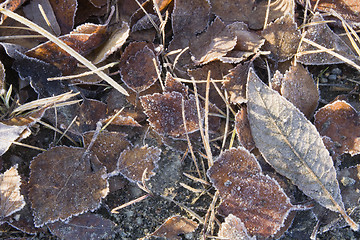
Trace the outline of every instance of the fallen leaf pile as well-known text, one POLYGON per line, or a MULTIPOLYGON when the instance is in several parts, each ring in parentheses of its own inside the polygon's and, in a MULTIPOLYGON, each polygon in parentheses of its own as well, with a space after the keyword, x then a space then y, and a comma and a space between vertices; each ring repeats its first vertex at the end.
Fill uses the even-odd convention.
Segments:
POLYGON ((334 1, 277 0, 273 1, 231 0, 138 0, 134 1, 74 0, 0 0, 0 170, 4 172, 0 176, 0 236, 8 238, 41 236, 69 239, 249 239, 296 238, 290 234, 293 229, 300 229, 320 238, 330 230, 350 232, 359 238, 359 166, 357 160, 360 149, 359 83, 360 55, 358 31, 360 27, 360 4, 353 0, 334 1), (295 216, 300 209, 310 213, 318 221, 306 229, 295 224, 305 220, 295 216), (347 77, 328 73, 335 63, 338 68, 351 69, 347 77), (348 89, 345 96, 330 95, 332 87, 348 89))

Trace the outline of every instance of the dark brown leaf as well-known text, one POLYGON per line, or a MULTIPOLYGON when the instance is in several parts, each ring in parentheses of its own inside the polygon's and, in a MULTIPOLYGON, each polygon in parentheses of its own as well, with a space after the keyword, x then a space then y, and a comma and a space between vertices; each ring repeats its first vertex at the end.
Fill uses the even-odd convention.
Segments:
POLYGON ((269 57, 277 61, 283 62, 289 59, 294 56, 297 52, 298 47, 300 42, 301 33, 298 29, 297 24, 295 23, 293 15, 287 14, 269 25, 266 29, 262 31, 261 35, 266 39, 265 43, 263 47, 265 51, 266 50, 271 51, 269 57))
MULTIPOLYGON (((23 4, 26 0, 7 0, 1 3, 1 4, 3 8, 9 10, 13 12, 23 4)), ((6 15, 5 15, 1 14, 0 22, 0 26, 3 22, 7 17, 6 15)))
POLYGON ((55 14, 56 18, 61 30, 62 35, 70 33, 74 26, 75 12, 76 14, 78 4, 76 0, 49 0, 50 3, 55 14))
POLYGON ((314 124, 322 136, 326 136, 330 138, 335 144, 336 148, 334 148, 336 155, 340 155, 344 153, 350 153, 351 155, 360 154, 360 117, 358 112, 350 105, 344 101, 338 100, 334 102, 326 105, 316 112, 314 124))
POLYGON ((90 213, 86 213, 79 216, 72 217, 68 222, 63 222, 59 221, 54 223, 48 224, 49 229, 53 234, 62 239, 68 239, 77 240, 86 239, 90 240, 107 239, 112 239, 115 234, 114 230, 115 224, 111 220, 105 219, 101 216, 96 214, 90 213))
POLYGON ((102 198, 106 197, 109 190, 106 175, 106 167, 105 169, 94 154, 90 152, 85 153, 85 149, 61 146, 63 147, 55 147, 45 152, 40 154, 32 160, 30 167, 31 170, 29 184, 30 189, 29 196, 32 206, 35 226, 40 227, 45 224, 54 222, 60 219, 65 220, 74 215, 78 215, 88 211, 93 211, 99 207, 102 198))
POLYGON ((255 148, 255 144, 252 136, 251 133, 250 125, 248 119, 247 112, 247 108, 245 107, 241 107, 241 108, 238 112, 235 117, 235 125, 236 131, 239 141, 247 150, 251 151, 255 148))
POLYGON ((208 171, 208 175, 211 181, 218 191, 222 200, 219 211, 225 216, 232 214, 239 218, 243 221, 248 232, 252 235, 259 235, 265 237, 270 237, 279 230, 288 214, 294 207, 278 183, 270 177, 262 174, 261 168, 254 155, 244 148, 240 147, 224 151, 214 163, 214 164, 208 171))
MULTIPOLYGON (((144 109, 149 121, 150 125, 160 134, 165 134, 169 135, 173 137, 178 137, 185 134, 185 130, 184 125, 182 114, 182 102, 183 98, 181 93, 175 92, 168 93, 160 94, 156 93, 152 95, 147 95, 139 98, 144 109)), ((188 100, 184 100, 184 104, 186 124, 187 132, 190 133, 199 130, 199 120, 197 112, 196 102, 194 96, 190 95, 188 100)))
MULTIPOLYGON (((99 25, 87 23, 79 26, 69 34, 59 37, 59 39, 66 43, 69 46, 82 55, 86 55, 101 44, 105 39, 107 26, 103 25, 99 25)), ((71 56, 54 43, 49 41, 26 52, 27 56, 39 59, 51 64, 52 64, 62 70, 63 74, 71 74, 77 64, 77 60, 71 56)))
POLYGON ((192 59, 197 65, 204 64, 208 63, 212 61, 217 60, 235 47, 237 38, 233 32, 218 18, 216 18, 212 24, 208 28, 205 32, 190 41, 190 50, 193 57, 192 59))
POLYGON ((171 92, 173 91, 181 93, 185 99, 188 95, 188 87, 183 84, 175 79, 171 74, 172 73, 167 72, 166 78, 165 81, 165 91, 167 92, 171 92))
POLYGON ((147 89, 157 81, 158 77, 156 68, 160 68, 160 64, 152 49, 146 46, 132 55, 125 55, 125 59, 122 57, 120 61, 120 71, 121 77, 123 81, 129 88, 138 93, 143 91, 147 89))
POLYGON ((79 111, 79 126, 81 131, 84 132, 90 131, 95 129, 96 127, 96 123, 101 120, 106 118, 106 104, 103 103, 97 100, 89 99, 85 99, 81 105, 79 111))
POLYGON ((125 177, 129 180, 133 182, 141 182, 142 180, 143 174, 146 169, 147 172, 145 179, 146 181, 152 176, 156 174, 152 171, 157 167, 157 163, 160 159, 161 149, 154 147, 148 147, 147 145, 140 147, 138 146, 133 148, 122 151, 117 163, 117 170, 125 177))
MULTIPOLYGON (((108 173, 112 172, 116 169, 116 165, 121 152, 132 145, 126 138, 126 134, 121 133, 119 132, 115 132, 101 131, 91 149, 95 153, 99 160, 106 168, 108 173)), ((89 145, 94 135, 95 131, 90 131, 83 134, 85 147, 89 145)))

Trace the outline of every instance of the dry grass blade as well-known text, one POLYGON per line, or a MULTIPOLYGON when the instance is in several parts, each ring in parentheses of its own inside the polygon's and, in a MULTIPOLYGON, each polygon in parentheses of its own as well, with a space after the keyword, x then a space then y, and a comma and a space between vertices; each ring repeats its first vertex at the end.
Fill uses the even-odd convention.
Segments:
POLYGON ((29 27, 50 40, 60 47, 62 49, 75 58, 81 63, 90 69, 90 70, 95 71, 96 74, 113 87, 123 94, 127 96, 129 95, 126 90, 122 87, 115 81, 103 72, 101 71, 97 72, 97 67, 85 58, 63 42, 53 35, 47 31, 40 27, 34 23, 19 15, 1 7, 0 8, 0 12, 5 15, 29 27))

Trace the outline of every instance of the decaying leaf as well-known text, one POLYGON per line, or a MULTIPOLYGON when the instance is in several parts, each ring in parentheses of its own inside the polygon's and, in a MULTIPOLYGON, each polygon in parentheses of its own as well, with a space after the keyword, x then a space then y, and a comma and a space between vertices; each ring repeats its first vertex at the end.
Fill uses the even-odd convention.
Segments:
POLYGON ((108 192, 108 183, 106 177, 106 168, 102 166, 97 157, 92 152, 87 152, 82 148, 78 148, 61 146, 52 148, 45 152, 40 154, 32 160, 30 167, 31 170, 29 184, 30 189, 29 194, 29 198, 32 205, 35 226, 39 227, 45 224, 54 222, 58 220, 65 220, 73 216, 89 211, 93 211, 99 207, 102 198, 106 196, 108 192))
POLYGON ((160 160, 161 149, 154 147, 148 147, 147 145, 140 147, 138 146, 131 149, 127 149, 121 152, 120 156, 117 163, 117 171, 129 180, 135 182, 141 182, 143 177, 144 172, 146 169, 147 173, 145 177, 145 180, 147 180, 156 173, 152 172, 157 166, 157 162, 160 160))
POLYGON ((348 153, 352 155, 359 154, 360 152, 360 116, 358 112, 350 105, 344 101, 338 100, 334 102, 326 105, 316 112, 315 117, 314 123, 320 134, 320 135, 329 137, 331 141, 335 143, 336 148, 334 149, 337 156, 344 153, 348 153))
POLYGON ((114 230, 115 224, 111 220, 105 219, 101 216, 97 214, 90 213, 86 213, 79 216, 75 216, 71 218, 68 222, 62 222, 60 221, 53 223, 48 224, 49 229, 53 234, 62 239, 87 239, 92 240, 105 239, 109 239, 113 238, 115 233, 114 230))
POLYGON ((244 224, 239 218, 231 214, 225 218, 225 222, 222 223, 219 232, 218 236, 221 238, 236 240, 256 240, 256 237, 250 237, 248 234, 244 224))
POLYGON ((129 36, 130 29, 128 24, 125 22, 123 22, 121 27, 118 29, 116 29, 106 41, 105 43, 97 53, 96 55, 97 55, 93 62, 95 64, 97 64, 103 61, 109 56, 116 51, 121 48, 126 41, 129 36))
POLYGON ((142 126, 130 115, 136 115, 136 113, 126 112, 122 113, 124 114, 120 114, 114 117, 114 116, 116 113, 111 116, 110 116, 105 119, 101 121, 104 123, 108 123, 109 121, 111 125, 125 126, 140 127, 142 126))
POLYGON ((251 151, 255 148, 255 144, 252 136, 247 114, 247 108, 245 107, 241 107, 241 108, 235 117, 235 125, 236 131, 239 141, 247 150, 251 151))
POLYGON ((297 27, 297 24, 295 23, 293 15, 287 14, 269 25, 266 29, 262 31, 261 35, 266 39, 264 46, 263 45, 264 50, 272 51, 269 57, 277 61, 283 62, 289 59, 295 55, 297 51, 300 42, 301 34, 297 27))
POLYGON ((171 92, 173 91, 181 93, 184 96, 182 97, 187 97, 188 95, 188 87, 183 84, 175 79, 171 74, 172 73, 167 72, 166 78, 165 81, 165 91, 167 92, 171 92))
MULTIPOLYGON (((180 93, 176 92, 167 93, 161 94, 156 93, 152 95, 148 95, 140 97, 141 104, 145 110, 145 114, 148 116, 148 120, 151 126, 160 134, 165 134, 169 135, 173 137, 178 137, 186 133, 185 130, 184 123, 182 115, 182 103, 183 97, 180 93)), ((190 95, 188 100, 184 100, 184 104, 186 124, 186 129, 188 133, 196 131, 199 129, 199 119, 197 114, 197 110, 195 98, 193 95, 190 95)))
POLYGON ((213 184, 219 192, 222 202, 219 208, 220 213, 226 216, 232 214, 239 218, 243 221, 248 232, 252 235, 259 235, 265 237, 269 237, 275 234, 283 224, 288 214, 294 207, 278 183, 270 177, 262 174, 262 170, 254 155, 244 148, 240 147, 227 150, 222 153, 214 163, 214 164, 208 171, 208 176, 213 184))
POLYGON ((253 69, 250 69, 247 88, 248 108, 248 116, 253 137, 256 145, 268 163, 279 173, 287 177, 307 195, 315 200, 325 207, 333 211, 339 212, 345 219, 353 230, 358 230, 358 225, 347 214, 344 208, 333 162, 316 129, 297 108, 276 92, 268 87, 258 78, 253 69))
POLYGON ((178 240, 183 239, 178 235, 183 234, 190 233, 195 231, 198 226, 199 225, 195 222, 184 217, 175 215, 169 218, 158 228, 152 233, 146 237, 154 236, 155 237, 163 237, 169 240, 178 240))
POLYGON ((358 165, 342 169, 341 170, 337 172, 337 177, 340 184, 340 187, 343 199, 345 206, 349 207, 350 208, 358 208, 359 201, 360 197, 360 191, 359 193, 360 185, 360 166, 358 163, 358 165))
POLYGON ((360 6, 358 1, 356 0, 339 0, 335 1, 331 0, 312 0, 310 1, 312 5, 313 6, 317 5, 317 10, 323 11, 327 12, 334 11, 341 15, 345 20, 349 20, 359 24, 360 20, 359 14, 360 10, 360 6))
MULTIPOLYGON (((99 25, 87 23, 79 26, 69 34, 59 37, 59 39, 66 43, 69 46, 82 55, 86 55, 101 44, 105 40, 107 25, 99 25)), ((51 64, 62 70, 63 74, 69 74, 73 71, 77 64, 77 60, 71 56, 66 52, 58 46, 53 42, 49 41, 25 52, 27 56, 39 59, 51 64)))
POLYGON ((227 75, 224 78, 223 87, 227 90, 230 95, 230 102, 237 104, 245 103, 246 101, 246 88, 247 76, 249 69, 252 65, 252 62, 248 61, 248 62, 238 64, 235 68, 231 69, 227 75))
POLYGON ((138 51, 134 55, 126 56, 128 58, 124 59, 122 58, 120 62, 120 71, 121 77, 123 81, 129 88, 138 93, 143 91, 147 89, 157 81, 158 77, 156 68, 160 68, 160 63, 152 50, 146 45, 144 48, 138 51))
POLYGON ((81 105, 78 113, 79 115, 79 127, 82 132, 85 132, 93 130, 96 128, 96 123, 102 119, 106 119, 106 104, 97 100, 91 99, 85 99, 81 105))
POLYGON ((18 211, 22 209, 25 205, 24 197, 22 196, 20 192, 21 178, 17 170, 17 165, 15 165, 2 174, 0 174, 0 220, 4 219, 5 217, 9 216, 18 211))
POLYGON ((77 10, 78 5, 78 1, 76 0, 49 0, 50 3, 54 12, 58 23, 60 27, 62 35, 63 34, 67 34, 71 32, 74 26, 75 14, 77 10))
POLYGON ((217 17, 212 24, 208 28, 205 33, 203 33, 190 41, 190 50, 193 57, 193 61, 197 64, 205 64, 212 61, 216 60, 225 55, 234 48, 237 42, 237 38, 233 32, 217 17))
MULTIPOLYGON (((248 24, 249 28, 254 29, 260 29, 264 26, 266 13, 268 6, 268 1, 241 0, 210 0, 212 12, 218 16, 226 23, 239 21, 240 22, 244 22, 248 24)), ((294 14, 294 5, 295 5, 293 0, 277 0, 271 2, 267 24, 272 21, 287 14, 287 13, 294 14)))
MULTIPOLYGON (((306 38, 328 49, 332 49, 336 53, 348 59, 353 60, 355 59, 355 55, 346 43, 336 34, 332 31, 326 23, 323 18, 319 13, 315 13, 311 22, 312 24, 307 29, 305 37, 306 38)), ((297 57, 297 60, 301 63, 311 65, 334 64, 343 63, 343 61, 336 57, 325 52, 318 52, 307 54, 301 54, 304 52, 309 51, 320 50, 313 46, 308 43, 302 42, 299 51, 300 56, 297 57)))
POLYGON ((272 86, 277 84, 276 89, 280 89, 280 94, 284 97, 296 107, 309 119, 311 118, 318 104, 319 98, 319 93, 314 81, 311 75, 301 64, 294 65, 296 66, 291 66, 289 70, 283 75, 278 72, 275 77, 275 80, 272 80, 272 86))
MULTIPOLYGON (((132 145, 126 138, 126 134, 121 133, 119 132, 115 132, 101 131, 91 149, 95 153, 99 160, 106 168, 108 173, 112 172, 116 169, 116 165, 121 152, 132 145)), ((86 148, 89 145, 93 137, 95 131, 85 132, 83 136, 85 145, 86 148)))

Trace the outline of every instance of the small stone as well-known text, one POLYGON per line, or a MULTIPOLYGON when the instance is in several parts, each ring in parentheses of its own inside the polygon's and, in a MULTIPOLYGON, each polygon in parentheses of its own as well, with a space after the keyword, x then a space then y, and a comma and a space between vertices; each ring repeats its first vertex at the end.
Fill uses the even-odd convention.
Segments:
POLYGON ((328 79, 331 81, 335 81, 337 79, 337 75, 332 74, 328 76, 328 79))
POLYGON ((320 80, 321 83, 328 83, 328 79, 324 77, 321 77, 320 80))
POLYGON ((342 70, 339 68, 335 68, 331 70, 331 73, 335 75, 341 75, 342 74, 342 70))

